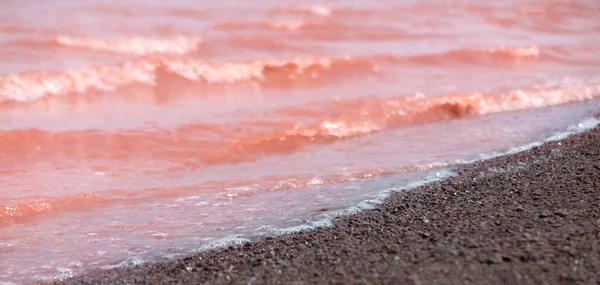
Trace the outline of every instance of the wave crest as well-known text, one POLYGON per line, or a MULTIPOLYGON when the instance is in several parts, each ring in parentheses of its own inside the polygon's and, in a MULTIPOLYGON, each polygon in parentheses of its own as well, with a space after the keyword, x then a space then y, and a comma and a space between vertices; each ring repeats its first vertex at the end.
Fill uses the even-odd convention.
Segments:
POLYGON ((61 95, 93 91, 110 92, 121 86, 133 84, 139 84, 156 85, 157 73, 165 71, 189 80, 205 82, 212 84, 228 84, 245 81, 253 81, 266 87, 283 86, 288 86, 290 82, 298 82, 302 80, 312 80, 338 72, 344 74, 373 71, 373 65, 368 59, 360 58, 317 58, 243 62, 208 63, 200 60, 188 59, 172 59, 157 57, 151 57, 115 66, 108 66, 90 67, 62 72, 30 72, 0 77, 0 102, 31 102, 50 95, 61 95))
POLYGON ((198 50, 202 43, 201 37, 183 37, 183 36, 167 39, 156 39, 133 37, 135 38, 123 38, 107 39, 63 36, 58 36, 49 41, 58 46, 72 48, 128 55, 141 56, 155 54, 164 54, 181 55, 196 51, 198 50))
POLYGON ((37 201, 9 206, 0 206, 0 228, 14 224, 26 222, 39 217, 47 216, 53 213, 65 212, 84 211, 98 205, 109 203, 109 199, 101 198, 92 194, 79 194, 81 195, 66 196, 58 198, 49 198, 37 201))
POLYGON ((480 64, 491 64, 516 65, 536 59, 540 53, 536 46, 528 47, 505 47, 466 49, 446 52, 441 54, 432 54, 402 57, 390 55, 380 55, 357 57, 331 58, 303 58, 280 60, 261 60, 245 62, 208 62, 196 59, 181 59, 156 56, 143 58, 118 65, 106 66, 93 66, 80 69, 57 72, 34 71, 0 77, 0 102, 29 102, 38 100, 47 96, 84 93, 89 92, 111 92, 120 87, 136 84, 153 85, 159 83, 161 75, 169 74, 191 81, 210 84, 233 84, 241 82, 251 82, 265 88, 287 88, 291 87, 330 84, 340 80, 352 80, 358 76, 377 73, 381 64, 390 64, 411 67, 411 65, 480 64))

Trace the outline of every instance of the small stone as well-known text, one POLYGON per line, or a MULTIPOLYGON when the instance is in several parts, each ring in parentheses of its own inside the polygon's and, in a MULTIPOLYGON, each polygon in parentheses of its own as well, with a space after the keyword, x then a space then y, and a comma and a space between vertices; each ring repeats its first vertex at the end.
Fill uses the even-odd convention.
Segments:
POLYGON ((339 267, 337 269, 336 267, 335 273, 337 273, 337 274, 342 276, 346 276, 346 272, 342 269, 344 268, 339 267))
POLYGON ((511 256, 508 254, 502 254, 501 256, 504 262, 511 262, 512 260, 512 256, 511 256))
POLYGON ((254 258, 251 262, 251 265, 255 267, 260 266, 261 266, 263 261, 260 257, 258 257, 254 258))
POLYGON ((554 214, 561 217, 566 217, 568 215, 568 211, 565 209, 560 209, 556 211, 555 210, 554 214))
POLYGON ((545 218, 550 217, 553 215, 550 212, 546 211, 543 212, 538 215, 539 218, 545 218))
POLYGON ((497 253, 494 254, 492 254, 489 258, 488 256, 487 263, 490 264, 500 264, 504 261, 501 255, 497 253))
POLYGON ((534 251, 530 251, 526 253, 524 257, 525 261, 537 261, 539 258, 538 253, 534 251))
POLYGON ((540 241, 538 240, 540 239, 536 237, 529 233, 524 233, 523 235, 527 241, 536 242, 540 241))
POLYGON ((457 249, 451 248, 450 250, 449 248, 449 253, 454 256, 458 256, 460 253, 457 249))

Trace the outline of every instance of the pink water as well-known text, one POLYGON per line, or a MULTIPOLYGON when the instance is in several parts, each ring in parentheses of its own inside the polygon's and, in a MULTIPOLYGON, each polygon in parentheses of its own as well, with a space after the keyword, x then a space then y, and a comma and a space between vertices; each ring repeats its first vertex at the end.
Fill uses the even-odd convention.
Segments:
POLYGON ((595 115, 600 109, 600 4, 596 1, 351 1, 306 2, 288 1, 150 1, 47 1, 6 1, 0 4, 0 230, 0 282, 20 283, 65 278, 92 268, 108 268, 179 256, 231 241, 238 241, 314 225, 338 211, 380 196, 383 191, 442 177, 452 165, 546 139, 595 115))

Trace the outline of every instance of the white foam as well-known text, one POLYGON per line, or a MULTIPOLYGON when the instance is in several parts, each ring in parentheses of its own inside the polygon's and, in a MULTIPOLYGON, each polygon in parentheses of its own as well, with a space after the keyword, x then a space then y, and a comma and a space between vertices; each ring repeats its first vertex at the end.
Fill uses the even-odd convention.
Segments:
POLYGON ((73 267, 78 268, 83 266, 83 263, 79 261, 74 261, 70 263, 69 262, 68 267, 73 267))
POLYGON ((103 266, 100 268, 105 270, 110 269, 124 267, 132 267, 140 265, 146 262, 142 259, 136 256, 132 256, 115 265, 109 265, 103 266))
POLYGON ((151 235, 151 237, 156 238, 167 238, 171 235, 169 233, 159 232, 160 233, 155 233, 151 235))
POLYGON ((320 5, 315 5, 313 6, 308 6, 303 8, 306 10, 306 11, 319 16, 331 16, 332 12, 333 9, 331 7, 320 5))
POLYGON ((247 192, 253 190, 253 188, 251 187, 231 187, 226 189, 227 191, 240 192, 247 192))
POLYGON ((313 178, 309 183, 308 181, 308 185, 313 186, 323 185, 324 183, 324 181, 318 178, 313 178))
POLYGON ((272 229, 269 233, 272 235, 278 236, 279 235, 288 234, 305 230, 310 230, 316 228, 325 227, 329 227, 333 226, 333 223, 331 218, 327 217, 319 220, 318 220, 292 227, 272 229))
POLYGON ((238 235, 234 235, 236 236, 231 236, 213 240, 206 244, 199 247, 200 248, 193 249, 188 252, 193 253, 197 253, 207 251, 212 249, 221 248, 228 247, 226 246, 240 245, 246 242, 249 242, 250 240, 246 238, 242 238, 238 235))
POLYGON ((55 275, 54 279, 59 280, 64 280, 68 278, 72 278, 74 275, 72 269, 63 267, 58 267, 56 268, 59 273, 56 275, 55 275))
POLYGON ((449 178, 458 175, 454 171, 447 169, 441 169, 423 179, 414 181, 400 187, 389 188, 381 192, 371 199, 361 202, 355 206, 344 209, 339 211, 334 211, 329 213, 323 214, 325 215, 338 216, 351 214, 360 212, 365 210, 372 209, 381 204, 394 192, 409 190, 426 185, 431 183, 449 178))

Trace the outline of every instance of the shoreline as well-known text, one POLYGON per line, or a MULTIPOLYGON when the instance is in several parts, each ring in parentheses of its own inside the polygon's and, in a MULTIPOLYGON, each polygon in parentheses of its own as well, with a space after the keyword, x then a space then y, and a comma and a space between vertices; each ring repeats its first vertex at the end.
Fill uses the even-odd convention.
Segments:
POLYGON ((598 284, 600 280, 600 125, 592 129, 518 153, 505 155, 452 168, 460 175, 409 190, 392 193, 382 204, 372 209, 334 219, 332 227, 319 228, 265 238, 251 243, 206 251, 176 260, 107 270, 95 270, 53 284, 177 284, 317 284, 432 284, 598 284))

